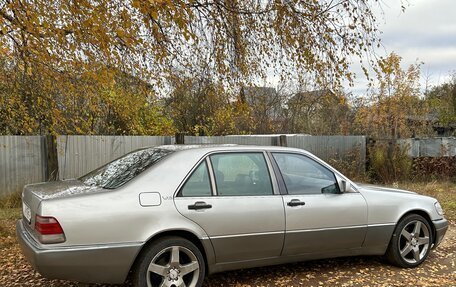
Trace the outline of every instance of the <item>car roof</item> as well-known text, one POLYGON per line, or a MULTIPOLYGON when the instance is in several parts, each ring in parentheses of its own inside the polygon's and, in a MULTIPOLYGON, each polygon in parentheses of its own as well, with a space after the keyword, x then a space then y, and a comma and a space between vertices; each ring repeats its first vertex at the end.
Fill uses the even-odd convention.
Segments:
POLYGON ((271 146, 249 145, 225 144, 203 144, 201 145, 166 145, 156 146, 153 148, 157 148, 171 150, 178 152, 184 152, 206 153, 218 151, 245 151, 249 150, 270 151, 289 151, 302 152, 309 153, 302 149, 296 148, 277 146, 271 146))

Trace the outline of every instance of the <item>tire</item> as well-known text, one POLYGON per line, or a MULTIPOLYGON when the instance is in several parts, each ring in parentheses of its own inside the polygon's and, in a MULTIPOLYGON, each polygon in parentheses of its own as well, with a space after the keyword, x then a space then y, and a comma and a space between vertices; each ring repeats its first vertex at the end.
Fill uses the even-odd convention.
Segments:
POLYGON ((405 268, 412 268, 421 264, 427 257, 430 251, 433 240, 432 235, 432 230, 427 220, 423 217, 417 214, 410 214, 405 217, 397 224, 389 244, 386 254, 385 254, 388 261, 394 265, 405 268))
POLYGON ((135 266, 131 277, 133 286, 140 287, 179 287, 183 286, 190 287, 200 287, 205 277, 205 264, 203 256, 200 250, 190 241, 180 237, 169 236, 159 239, 151 244, 142 251, 135 266))

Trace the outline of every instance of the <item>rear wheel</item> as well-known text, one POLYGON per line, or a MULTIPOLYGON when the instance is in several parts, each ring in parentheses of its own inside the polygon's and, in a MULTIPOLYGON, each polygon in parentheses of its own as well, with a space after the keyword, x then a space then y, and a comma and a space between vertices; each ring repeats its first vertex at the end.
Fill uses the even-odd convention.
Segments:
POLYGON ((135 269, 133 272, 133 285, 139 287, 197 287, 201 286, 205 275, 205 265, 203 257, 200 250, 191 242, 185 239, 178 237, 165 237, 158 240, 151 245, 142 254, 138 261, 135 269))
POLYGON ((421 216, 414 213, 403 218, 396 227, 387 251, 386 256, 391 263, 400 267, 409 268, 418 266, 426 259, 429 253, 432 241, 432 235, 431 228, 427 220, 421 216))

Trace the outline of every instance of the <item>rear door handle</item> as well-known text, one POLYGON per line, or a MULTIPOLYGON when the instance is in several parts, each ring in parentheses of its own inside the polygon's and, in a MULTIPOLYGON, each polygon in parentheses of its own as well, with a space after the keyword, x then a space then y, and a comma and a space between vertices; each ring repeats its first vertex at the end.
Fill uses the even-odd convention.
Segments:
POLYGON ((288 206, 293 207, 297 206, 301 206, 305 205, 305 202, 303 202, 298 199, 292 199, 291 201, 287 203, 288 206))
POLYGON ((202 201, 197 201, 199 202, 196 202, 192 205, 188 205, 188 209, 191 210, 193 210, 208 209, 212 208, 212 205, 202 201))

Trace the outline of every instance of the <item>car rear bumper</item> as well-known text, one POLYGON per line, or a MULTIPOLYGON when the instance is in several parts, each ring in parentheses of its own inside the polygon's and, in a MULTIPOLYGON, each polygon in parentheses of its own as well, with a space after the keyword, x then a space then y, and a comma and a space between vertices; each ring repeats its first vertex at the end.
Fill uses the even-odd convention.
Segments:
POLYGON ((444 236, 447 230, 449 225, 447 220, 445 219, 442 219, 438 220, 434 220, 433 222, 435 230, 435 239, 434 244, 432 248, 435 248, 441 243, 444 236))
POLYGON ((22 219, 16 222, 16 232, 19 243, 23 253, 32 266, 43 276, 50 279, 58 279, 71 280, 88 283, 122 283, 124 282, 135 259, 142 245, 142 243, 98 245, 70 247, 57 247, 53 248, 49 244, 45 248, 34 240, 29 233, 23 226, 22 219))

